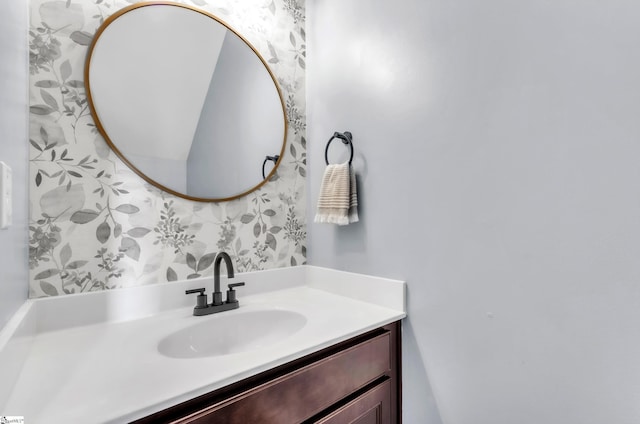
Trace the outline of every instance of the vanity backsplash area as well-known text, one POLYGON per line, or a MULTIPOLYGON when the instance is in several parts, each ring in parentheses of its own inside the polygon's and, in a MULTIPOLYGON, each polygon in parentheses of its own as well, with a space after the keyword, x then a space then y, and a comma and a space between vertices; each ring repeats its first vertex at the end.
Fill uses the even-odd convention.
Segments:
MULTIPOLYGON (((192 0, 179 3, 211 14, 232 28, 251 45, 267 64, 280 93, 286 115, 284 144, 275 153, 282 153, 276 173, 256 190, 233 200, 222 202, 194 201, 167 193, 141 178, 110 149, 91 114, 85 86, 84 70, 88 51, 98 28, 114 13, 136 1, 30 0, 30 57, 30 226, 29 230, 30 298, 104 290, 211 276, 213 259, 217 252, 226 251, 233 257, 237 273, 301 265, 306 262, 305 182, 306 171, 305 108, 305 63, 304 2, 289 0, 192 0)), ((153 94, 155 103, 171 105, 174 100, 168 91, 160 88, 153 94)), ((260 175, 262 163, 257 163, 254 171, 260 175)))

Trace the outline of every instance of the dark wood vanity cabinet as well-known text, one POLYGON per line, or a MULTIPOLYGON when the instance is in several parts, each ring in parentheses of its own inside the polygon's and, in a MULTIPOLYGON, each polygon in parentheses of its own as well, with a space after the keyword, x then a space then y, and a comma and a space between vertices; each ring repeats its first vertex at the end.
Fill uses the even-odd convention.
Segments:
POLYGON ((188 424, 348 424, 401 424, 400 407, 401 392, 400 371, 400 323, 396 322, 330 347, 202 396, 136 421, 135 424, 161 423, 188 424))

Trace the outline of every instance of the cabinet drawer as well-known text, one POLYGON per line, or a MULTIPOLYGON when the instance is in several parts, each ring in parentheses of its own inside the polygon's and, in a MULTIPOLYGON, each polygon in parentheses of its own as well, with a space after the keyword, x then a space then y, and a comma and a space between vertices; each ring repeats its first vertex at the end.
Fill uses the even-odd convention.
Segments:
POLYGON ((327 408, 338 401, 390 371, 391 367, 391 337, 388 331, 369 340, 278 378, 239 395, 178 420, 173 423, 187 424, 223 423, 228 424, 269 424, 290 424, 299 423, 327 408))

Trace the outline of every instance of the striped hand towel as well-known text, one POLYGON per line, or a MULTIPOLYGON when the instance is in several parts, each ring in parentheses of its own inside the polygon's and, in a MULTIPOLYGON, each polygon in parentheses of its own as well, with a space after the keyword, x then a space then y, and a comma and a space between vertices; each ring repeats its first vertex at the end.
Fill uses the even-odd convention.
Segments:
POLYGON ((331 223, 341 225, 358 222, 356 180, 355 172, 347 161, 346 163, 340 164, 332 164, 328 165, 323 176, 320 192, 317 204, 317 211, 314 222, 319 223, 331 223))

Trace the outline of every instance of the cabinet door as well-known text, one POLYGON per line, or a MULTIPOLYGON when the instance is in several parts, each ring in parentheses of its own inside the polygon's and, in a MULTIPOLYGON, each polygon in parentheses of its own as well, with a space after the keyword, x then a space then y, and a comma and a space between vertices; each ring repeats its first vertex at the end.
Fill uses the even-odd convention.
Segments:
POLYGON ((328 416, 316 421, 316 424, 391 424, 391 404, 390 381, 387 380, 368 391, 328 416))

